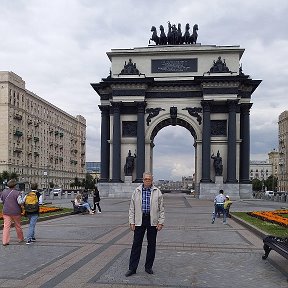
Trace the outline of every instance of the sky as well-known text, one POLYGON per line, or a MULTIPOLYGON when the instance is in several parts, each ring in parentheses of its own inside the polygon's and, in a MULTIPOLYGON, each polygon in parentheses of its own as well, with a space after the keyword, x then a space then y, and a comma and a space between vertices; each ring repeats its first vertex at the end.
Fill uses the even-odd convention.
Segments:
MULTIPOLYGON (((99 109, 100 99, 89 83, 97 83, 108 76, 111 65, 106 53, 112 49, 123 48, 146 47, 151 36, 151 26, 166 26, 168 21, 174 24, 181 23, 182 27, 189 22, 191 27, 197 23, 199 27, 197 42, 203 45, 240 45, 245 51, 241 61, 244 73, 250 75, 252 79, 263 81, 252 95, 253 106, 250 113, 251 143, 251 160, 264 160, 268 158, 267 153, 274 149, 278 150, 278 118, 280 113, 287 110, 288 76, 288 17, 288 0, 282 0, 187 0, 153 0, 138 1, 126 0, 12 0, 0 0, 0 71, 12 71, 21 77, 26 83, 26 88, 73 116, 80 114, 87 118, 87 161, 100 161, 100 139, 101 115, 99 109)), ((178 180, 183 176, 191 176, 194 172, 194 139, 185 128, 169 126, 161 130, 155 138, 153 174, 155 179, 169 179, 178 180)))

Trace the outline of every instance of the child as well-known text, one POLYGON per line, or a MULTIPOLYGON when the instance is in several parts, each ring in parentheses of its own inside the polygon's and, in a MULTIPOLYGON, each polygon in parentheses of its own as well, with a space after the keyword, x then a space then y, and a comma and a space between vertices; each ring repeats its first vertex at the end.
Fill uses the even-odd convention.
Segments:
POLYGON ((229 212, 230 206, 232 205, 232 201, 231 201, 229 196, 227 194, 226 197, 224 204, 224 210, 226 214, 226 218, 227 217, 231 218, 231 216, 229 212))

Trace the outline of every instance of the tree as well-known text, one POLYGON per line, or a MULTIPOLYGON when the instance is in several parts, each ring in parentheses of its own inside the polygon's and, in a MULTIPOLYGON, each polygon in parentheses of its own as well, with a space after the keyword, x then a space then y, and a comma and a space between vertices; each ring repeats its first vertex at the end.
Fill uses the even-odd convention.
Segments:
POLYGON ((94 189, 95 187, 95 180, 91 174, 87 173, 86 174, 85 179, 84 183, 85 181, 85 186, 84 184, 85 189, 94 189))
POLYGON ((265 179, 265 185, 267 188, 267 190, 272 191, 277 191, 278 181, 277 177, 276 177, 272 175, 270 175, 267 179, 266 181, 265 179))
POLYGON ((12 172, 10 173, 7 171, 2 171, 1 175, 0 173, 0 177, 2 184, 4 181, 8 181, 7 182, 11 179, 15 179, 18 180, 18 176, 19 177, 17 173, 16 172, 12 172))
POLYGON ((256 178, 255 177, 252 181, 252 190, 255 191, 261 191, 262 189, 262 181, 256 178))

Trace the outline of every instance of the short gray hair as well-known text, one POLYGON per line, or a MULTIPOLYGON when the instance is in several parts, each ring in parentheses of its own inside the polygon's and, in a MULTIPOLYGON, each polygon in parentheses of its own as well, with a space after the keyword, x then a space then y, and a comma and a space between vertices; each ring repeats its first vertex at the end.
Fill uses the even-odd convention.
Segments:
POLYGON ((145 175, 151 176, 152 180, 153 178, 153 176, 151 172, 145 171, 143 174, 143 180, 145 177, 145 175))

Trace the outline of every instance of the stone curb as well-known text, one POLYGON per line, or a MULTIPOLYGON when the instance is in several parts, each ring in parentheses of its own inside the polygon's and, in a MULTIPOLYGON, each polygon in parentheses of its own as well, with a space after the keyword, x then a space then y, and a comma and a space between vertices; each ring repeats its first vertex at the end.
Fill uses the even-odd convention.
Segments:
POLYGON ((232 214, 231 213, 231 217, 234 221, 243 226, 252 232, 261 239, 262 239, 269 235, 267 234, 253 225, 247 222, 246 222, 240 218, 232 214))

